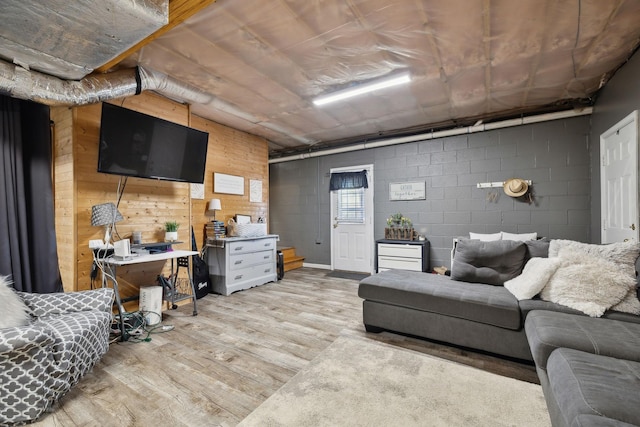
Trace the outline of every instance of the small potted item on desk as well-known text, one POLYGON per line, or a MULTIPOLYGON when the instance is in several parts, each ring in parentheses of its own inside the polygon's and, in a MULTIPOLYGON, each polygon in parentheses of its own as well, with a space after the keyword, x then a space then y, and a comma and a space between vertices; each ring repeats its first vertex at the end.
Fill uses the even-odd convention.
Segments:
POLYGON ((169 242, 173 242, 178 240, 178 232, 177 232, 179 225, 176 221, 169 221, 165 222, 165 241, 169 242))

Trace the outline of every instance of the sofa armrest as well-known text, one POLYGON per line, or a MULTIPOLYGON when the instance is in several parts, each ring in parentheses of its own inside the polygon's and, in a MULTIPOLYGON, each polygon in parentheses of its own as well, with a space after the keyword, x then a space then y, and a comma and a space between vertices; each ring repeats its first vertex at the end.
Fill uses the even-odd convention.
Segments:
POLYGON ((19 292, 18 294, 29 308, 34 316, 39 317, 55 314, 60 314, 83 311, 90 311, 94 310, 106 312, 110 312, 113 304, 114 292, 112 288, 98 288, 100 289, 65 293, 60 293, 40 294, 19 292))

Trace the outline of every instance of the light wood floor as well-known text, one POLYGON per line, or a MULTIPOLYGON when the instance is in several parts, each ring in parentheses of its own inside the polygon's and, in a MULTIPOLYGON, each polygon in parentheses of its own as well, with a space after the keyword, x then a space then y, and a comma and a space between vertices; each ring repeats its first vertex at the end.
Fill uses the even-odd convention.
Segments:
POLYGON ((532 382, 538 382, 533 366, 391 333, 371 334, 365 332, 362 323, 361 299, 357 295, 358 281, 325 277, 327 271, 307 268, 287 272, 283 281, 236 293, 229 296, 210 295, 198 301, 199 316, 191 317, 191 304, 165 313, 163 324, 176 325, 173 331, 153 335, 151 342, 135 343, 114 343, 103 359, 56 406, 53 411, 33 426, 234 426, 276 391, 341 334, 355 335, 381 341, 466 364, 495 373, 532 382))

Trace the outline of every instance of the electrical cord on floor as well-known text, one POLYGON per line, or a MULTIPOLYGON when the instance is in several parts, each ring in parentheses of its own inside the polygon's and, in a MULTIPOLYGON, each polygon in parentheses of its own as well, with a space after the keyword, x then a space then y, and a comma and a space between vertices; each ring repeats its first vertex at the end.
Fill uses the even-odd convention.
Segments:
MULTIPOLYGON (((162 320, 162 316, 161 313, 146 311, 135 311, 137 312, 123 313, 122 318, 125 331, 129 337, 128 340, 135 343, 146 342, 151 341, 151 335, 153 334, 169 332, 174 329, 174 325, 163 325, 159 322, 153 326, 148 324, 147 319, 148 316, 155 316, 162 320)), ((112 331, 119 333, 120 331, 120 327, 119 316, 115 314, 112 325, 112 331)), ((112 339, 111 343, 118 341, 121 337, 117 336, 112 339)))

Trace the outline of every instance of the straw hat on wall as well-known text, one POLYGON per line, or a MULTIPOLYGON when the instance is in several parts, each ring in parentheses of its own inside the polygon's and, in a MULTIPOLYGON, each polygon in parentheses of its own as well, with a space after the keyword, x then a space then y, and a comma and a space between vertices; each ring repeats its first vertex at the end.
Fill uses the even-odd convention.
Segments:
POLYGON ((522 196, 526 194, 529 188, 527 182, 521 179, 517 178, 511 178, 504 182, 503 187, 505 194, 511 197, 518 197, 522 196))

